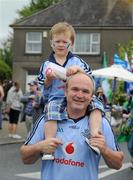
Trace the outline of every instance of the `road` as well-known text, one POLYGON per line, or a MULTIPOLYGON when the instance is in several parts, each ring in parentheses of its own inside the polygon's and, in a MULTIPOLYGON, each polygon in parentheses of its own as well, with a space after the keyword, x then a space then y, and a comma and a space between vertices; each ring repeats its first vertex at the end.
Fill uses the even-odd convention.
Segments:
MULTIPOLYGON (((40 163, 39 161, 33 165, 24 165, 21 160, 20 158, 19 149, 21 145, 22 144, 11 144, 9 145, 0 145, 0 179, 3 180, 39 180, 40 174, 39 172, 40 168, 40 163)), ((130 157, 127 150, 126 144, 125 143, 120 145, 121 149, 124 151, 125 157, 123 167, 119 171, 108 169, 103 160, 101 160, 99 171, 99 179, 102 180, 131 180, 133 177, 133 170, 130 169, 130 157)))

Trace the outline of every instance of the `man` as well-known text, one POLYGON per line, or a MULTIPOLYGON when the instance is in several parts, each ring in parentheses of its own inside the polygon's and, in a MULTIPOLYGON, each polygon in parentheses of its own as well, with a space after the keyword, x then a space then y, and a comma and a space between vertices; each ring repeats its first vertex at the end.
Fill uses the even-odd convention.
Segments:
MULTIPOLYGON (((59 106, 60 111, 59 112, 58 117, 63 119, 63 121, 58 122, 58 127, 57 134, 55 138, 51 138, 44 140, 44 117, 40 118, 36 124, 31 135, 27 139, 25 143, 21 148, 22 161, 26 164, 31 164, 37 161, 42 153, 53 153, 54 151, 55 159, 52 161, 42 161, 42 165, 41 180, 66 180, 70 179, 83 180, 98 180, 98 168, 100 157, 101 156, 97 154, 86 144, 86 137, 88 137, 89 132, 88 119, 88 115, 86 115, 87 108, 91 100, 92 96, 94 92, 94 86, 93 82, 91 78, 85 74, 80 72, 72 76, 67 80, 65 92, 66 100, 63 101, 61 106, 59 106)), ((101 132, 98 136, 93 136, 90 140, 90 144, 95 147, 99 148, 100 152, 106 163, 110 168, 118 169, 122 166, 123 154, 115 143, 114 137, 112 131, 108 122, 104 117, 102 121, 102 127, 101 132)))
POLYGON ((24 105, 22 117, 22 119, 25 115, 25 120, 27 131, 28 132, 30 132, 31 129, 36 120, 40 115, 41 113, 42 115, 42 110, 40 106, 40 105, 42 101, 42 97, 40 91, 38 90, 38 86, 36 81, 34 80, 32 80, 28 83, 29 87, 29 92, 26 93, 21 99, 21 101, 24 105))
POLYGON ((130 93, 130 99, 127 106, 127 110, 129 107, 130 111, 128 115, 129 116, 128 121, 128 125, 131 132, 131 135, 127 144, 128 146, 128 150, 130 154, 131 158, 131 169, 133 169, 133 90, 131 90, 130 93))

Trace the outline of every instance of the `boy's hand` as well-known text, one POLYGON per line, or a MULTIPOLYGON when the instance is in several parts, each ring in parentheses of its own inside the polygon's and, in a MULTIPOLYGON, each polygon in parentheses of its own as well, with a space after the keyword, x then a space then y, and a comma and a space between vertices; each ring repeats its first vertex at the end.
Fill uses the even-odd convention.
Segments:
POLYGON ((80 68, 81 67, 74 65, 76 66, 73 66, 67 69, 66 75, 69 76, 70 76, 77 73, 78 72, 84 72, 84 70, 80 68))
POLYGON ((46 79, 44 84, 47 89, 51 84, 53 79, 57 78, 56 77, 55 73, 51 70, 53 69, 48 68, 50 69, 47 69, 46 74, 46 79))
POLYGON ((46 72, 46 77, 48 80, 52 80, 56 78, 56 76, 54 72, 51 68, 48 68, 46 72))

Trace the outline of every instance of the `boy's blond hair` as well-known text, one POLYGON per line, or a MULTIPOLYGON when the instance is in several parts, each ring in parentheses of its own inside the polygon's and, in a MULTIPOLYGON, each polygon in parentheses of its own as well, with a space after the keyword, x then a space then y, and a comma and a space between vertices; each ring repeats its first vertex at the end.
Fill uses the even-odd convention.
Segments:
POLYGON ((53 35, 63 33, 68 34, 66 35, 70 36, 70 39, 73 46, 75 38, 75 30, 74 29, 69 23, 65 22, 60 22, 56 24, 51 28, 50 33, 50 40, 52 40, 53 36, 53 35))

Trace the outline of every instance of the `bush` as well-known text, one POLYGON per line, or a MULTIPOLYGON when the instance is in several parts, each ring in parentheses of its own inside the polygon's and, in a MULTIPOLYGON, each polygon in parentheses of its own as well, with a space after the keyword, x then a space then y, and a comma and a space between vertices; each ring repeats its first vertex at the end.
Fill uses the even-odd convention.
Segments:
POLYGON ((6 79, 11 79, 12 77, 12 72, 10 67, 4 62, 0 60, 0 81, 2 81, 6 79))

